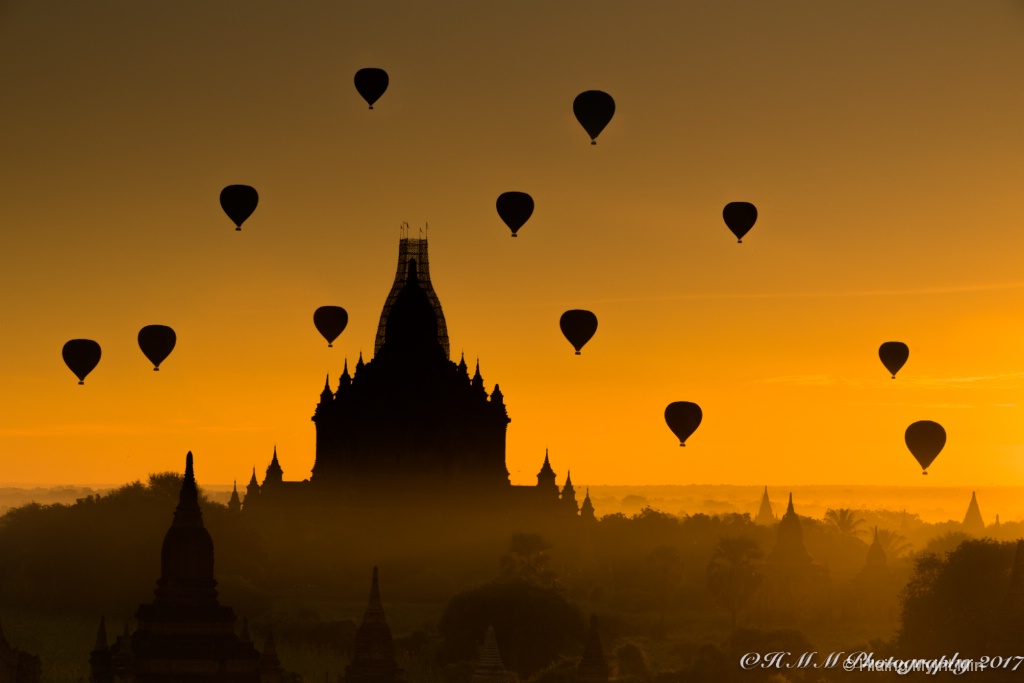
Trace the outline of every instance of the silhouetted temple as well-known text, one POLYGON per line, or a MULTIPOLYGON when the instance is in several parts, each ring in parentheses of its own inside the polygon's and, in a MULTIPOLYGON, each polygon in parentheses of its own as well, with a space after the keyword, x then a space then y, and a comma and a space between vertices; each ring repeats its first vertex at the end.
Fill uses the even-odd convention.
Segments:
POLYGON ((972 492, 972 496, 962 524, 964 531, 973 535, 980 535, 984 532, 985 526, 976 497, 976 492, 972 492))
POLYGON ((154 601, 140 606, 136 613, 137 628, 133 634, 127 626, 113 644, 108 644, 105 621, 101 618, 95 643, 90 658, 90 683, 139 683, 181 681, 206 681, 222 683, 281 683, 281 670, 274 653, 272 637, 268 637, 262 656, 251 641, 246 625, 236 634, 236 618, 232 609, 219 604, 214 576, 214 553, 212 540, 203 523, 193 465, 193 457, 190 451, 186 459, 185 475, 172 523, 164 538, 161 554, 161 575, 157 582, 154 601))
POLYGON ((865 572, 878 572, 887 569, 887 558, 879 539, 877 525, 874 529, 872 544, 869 547, 866 558, 865 572))
POLYGON ((755 523, 767 526, 773 525, 776 521, 768 495, 767 486, 765 486, 758 514, 754 520, 755 523))
POLYGON ((378 569, 374 566, 368 604, 361 623, 356 632, 351 663, 347 665, 344 677, 344 683, 401 683, 403 679, 403 671, 396 665, 392 634, 386 620, 379 592, 378 569))
POLYGON ((802 527, 799 517, 795 512, 791 492, 786 512, 780 520, 777 531, 777 540, 776 545, 769 557, 769 562, 777 564, 789 565, 800 564, 809 564, 811 560, 804 544, 802 527))
POLYGON ((400 238, 395 280, 382 309, 372 359, 365 363, 361 353, 351 376, 347 360, 334 390, 328 375, 312 417, 316 431, 316 455, 310 478, 304 481, 286 481, 276 449, 261 485, 254 472, 246 491, 243 510, 285 504, 300 506, 315 501, 346 504, 400 500, 418 491, 443 492, 453 501, 473 496, 497 507, 542 508, 557 516, 579 515, 579 508, 569 476, 560 492, 546 454, 536 486, 512 486, 506 466, 506 430, 510 420, 499 385, 487 393, 478 360, 471 377, 464 356, 457 364, 451 360, 447 327, 441 306, 430 279, 427 239, 400 238))
POLYGON ((509 678, 502 661, 493 626, 489 626, 486 632, 484 641, 479 650, 477 662, 470 683, 508 683, 509 678))
POLYGON ((0 683, 38 683, 41 679, 41 663, 38 657, 11 646, 7 641, 0 622, 0 683))
POLYGON ((609 683, 609 667, 605 658, 598 630, 596 615, 591 615, 590 625, 582 657, 577 669, 577 682, 582 683, 609 683))
POLYGON ((825 604, 829 588, 827 575, 823 567, 813 561, 804 544, 802 523, 794 508, 791 492, 786 512, 778 522, 776 543, 765 564, 763 582, 755 603, 755 612, 760 612, 762 618, 769 617, 781 624, 792 624, 812 616, 825 604))

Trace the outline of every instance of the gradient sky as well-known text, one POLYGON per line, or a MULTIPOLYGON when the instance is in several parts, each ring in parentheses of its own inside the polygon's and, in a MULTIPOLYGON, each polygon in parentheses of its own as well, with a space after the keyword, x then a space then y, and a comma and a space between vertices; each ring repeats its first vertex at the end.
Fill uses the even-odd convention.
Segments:
POLYGON ((499 381, 510 413, 507 462, 514 483, 533 483, 547 447, 560 480, 568 466, 579 484, 819 484, 1024 485, 1024 233, 1021 229, 1024 142, 1024 3, 989 0, 710 1, 274 2, 252 0, 155 2, 7 0, 0 11, 0 483, 114 483, 180 467, 185 450, 195 451, 201 480, 221 484, 265 468, 276 443, 287 479, 306 478, 314 458, 313 410, 327 372, 335 385, 344 357, 371 356, 380 311, 393 279, 401 221, 429 226, 432 279, 446 315, 454 358, 479 359, 487 387, 499 381), (947 429, 948 444, 925 479, 902 441, 907 424, 935 419, 947 429), (617 101, 616 116, 593 147, 571 113, 576 93, 604 89, 617 101), (179 345, 156 374, 136 346, 136 333, 147 323, 174 326, 179 345), (221 187, 249 183, 261 192, 258 210, 238 233, 217 204, 221 187), (537 210, 514 241, 495 213, 495 198, 508 189, 532 193, 537 210), (705 421, 682 450, 663 422, 663 407, 677 399, 700 403, 705 421), (60 359, 65 340, 97 339, 104 357, 82 387, 60 359), (557 329, 562 310, 593 309, 601 323, 579 358, 557 329), (388 70, 392 85, 371 113, 352 85, 354 71, 367 65, 388 70), (761 217, 741 246, 725 228, 720 213, 728 201, 753 201, 761 217), (350 324, 331 350, 313 328, 311 314, 319 305, 342 305, 350 324), (877 347, 887 339, 907 342, 911 359, 893 382, 877 358, 877 347))

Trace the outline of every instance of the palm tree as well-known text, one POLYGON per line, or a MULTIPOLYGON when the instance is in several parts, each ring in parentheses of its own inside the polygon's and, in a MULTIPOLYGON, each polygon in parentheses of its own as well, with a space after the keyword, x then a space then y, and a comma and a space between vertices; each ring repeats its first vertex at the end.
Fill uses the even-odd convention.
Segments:
POLYGON ((848 508, 841 508, 839 509, 828 509, 824 518, 825 523, 834 528, 843 537, 857 538, 866 531, 860 528, 864 520, 856 516, 856 511, 848 508))
POLYGON ((906 538, 894 531, 886 529, 878 529, 877 533, 878 541, 884 552, 888 562, 893 562, 905 556, 910 550, 912 546, 906 538))
POLYGON ((761 567, 763 554, 756 541, 748 537, 721 537, 716 547, 707 568, 707 585, 717 603, 731 613, 732 625, 735 631, 738 613, 747 603, 760 584, 762 577, 761 567))

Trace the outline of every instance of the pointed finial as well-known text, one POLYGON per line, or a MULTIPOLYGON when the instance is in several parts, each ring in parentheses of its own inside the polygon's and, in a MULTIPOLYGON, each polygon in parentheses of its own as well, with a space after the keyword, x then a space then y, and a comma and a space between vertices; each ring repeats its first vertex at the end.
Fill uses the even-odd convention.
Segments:
POLYGON ((790 492, 789 495, 789 500, 786 514, 795 513, 793 502, 792 492, 790 492))
POLYGON ((567 469, 566 487, 572 486, 571 485, 571 471, 567 469))
POLYGON ((193 454, 190 450, 186 456, 186 463, 182 486, 179 497, 179 508, 182 503, 188 503, 189 507, 193 506, 198 499, 198 490, 194 474, 193 454))
POLYGON ((327 373, 325 380, 325 384, 324 389, 325 391, 329 391, 329 373, 327 373))

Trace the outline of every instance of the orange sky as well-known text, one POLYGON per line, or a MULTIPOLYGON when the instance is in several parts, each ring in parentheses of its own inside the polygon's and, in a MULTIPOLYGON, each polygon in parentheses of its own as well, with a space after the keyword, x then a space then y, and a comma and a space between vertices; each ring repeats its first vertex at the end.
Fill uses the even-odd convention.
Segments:
POLYGON ((499 381, 511 416, 507 461, 514 483, 533 483, 547 446, 560 479, 568 466, 578 484, 815 484, 1024 485, 1024 351, 1021 190, 1024 185, 1024 4, 992 1, 678 2, 282 2, 73 3, 26 0, 0 3, 0 483, 115 483, 179 467, 185 450, 194 450, 202 480, 220 484, 264 468, 276 443, 288 479, 307 478, 314 456, 312 413, 327 371, 335 379, 345 357, 371 356, 377 322, 394 274, 399 222, 429 223, 432 278, 446 315, 453 354, 479 359, 488 388, 499 381), (586 89, 605 89, 618 103, 615 117, 593 148, 571 114, 574 95, 586 89), (943 423, 949 441, 925 480, 903 442, 905 426, 922 418, 943 423), (590 308, 600 318, 598 333, 578 358, 558 331, 558 316, 567 308, 590 308), (239 233, 218 208, 219 190, 236 182, 259 189, 260 206, 239 233), (59 356, 64 341, 92 337, 104 348, 102 362, 80 387, 59 356), (515 241, 495 214, 494 199, 508 189, 532 193, 537 209, 515 241), (179 346, 155 374, 134 341, 146 323, 174 326, 179 346), (683 450, 662 421, 664 406, 677 399, 700 403, 705 420, 683 450), (392 85, 371 113, 353 88, 351 75, 365 65, 387 69, 392 85), (720 211, 728 201, 753 201, 761 217, 741 246, 725 228, 720 211), (316 306, 345 306, 351 323, 330 350, 310 322, 316 306), (911 360, 892 382, 876 356, 887 339, 907 342, 911 360))

